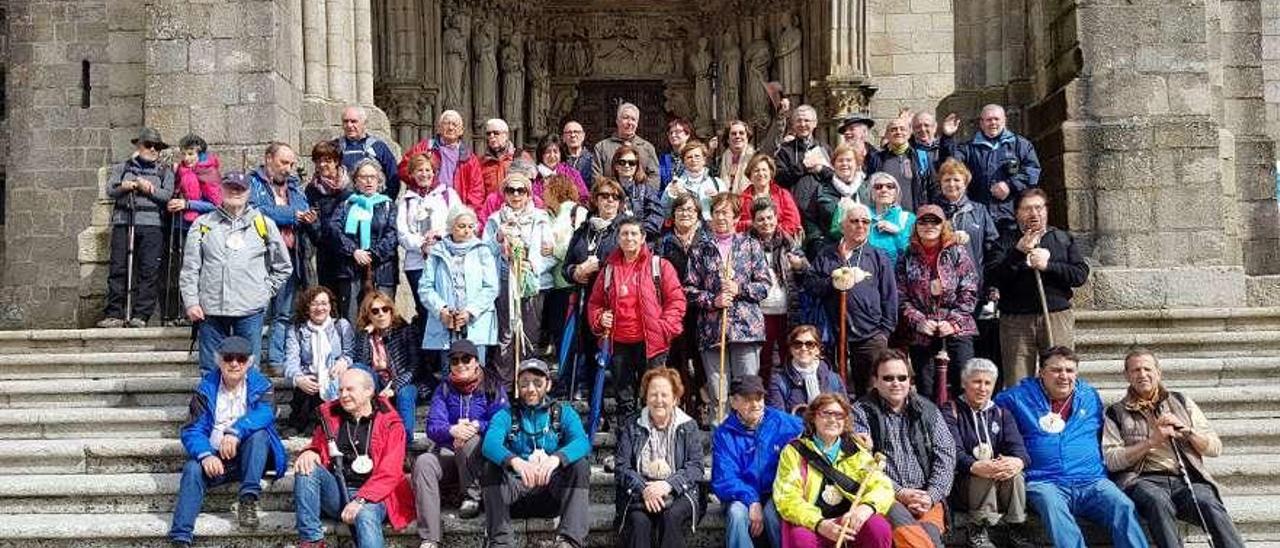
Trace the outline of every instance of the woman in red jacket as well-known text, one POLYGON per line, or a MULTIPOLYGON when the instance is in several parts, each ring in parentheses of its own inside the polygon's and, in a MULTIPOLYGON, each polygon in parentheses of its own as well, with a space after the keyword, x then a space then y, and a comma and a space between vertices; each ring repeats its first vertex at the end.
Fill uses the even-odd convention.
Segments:
POLYGON ((598 337, 611 339, 613 343, 611 364, 617 397, 617 413, 614 424, 622 424, 617 419, 625 418, 636 410, 640 376, 649 369, 665 366, 671 341, 682 332, 686 301, 679 278, 673 266, 665 259, 653 255, 646 244, 642 221, 634 216, 618 221, 618 248, 606 260, 601 282, 594 285, 588 304, 588 317, 592 330, 598 337))
POLYGON ((745 172, 751 184, 741 194, 741 215, 737 223, 737 232, 745 232, 752 227, 753 203, 757 197, 769 197, 776 207, 778 219, 778 230, 790 237, 796 238, 802 229, 802 219, 791 192, 777 184, 774 180, 777 171, 774 159, 767 154, 757 153, 746 163, 745 172))

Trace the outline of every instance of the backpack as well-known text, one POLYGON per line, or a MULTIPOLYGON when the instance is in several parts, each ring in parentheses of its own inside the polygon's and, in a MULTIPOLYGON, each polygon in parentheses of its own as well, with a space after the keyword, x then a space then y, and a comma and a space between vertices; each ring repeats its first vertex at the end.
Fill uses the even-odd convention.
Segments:
MULTIPOLYGON (((252 219, 255 230, 263 241, 264 245, 269 243, 268 230, 266 224, 265 217, 260 213, 252 219)), ((200 236, 200 240, 202 241, 204 235, 208 233, 211 229, 210 225, 201 224, 198 229, 200 236)))
MULTIPOLYGON (((655 254, 651 256, 651 269, 653 282, 659 305, 663 305, 663 297, 661 281, 661 271, 660 256, 655 254)), ((604 290, 607 295, 611 287, 612 277, 612 265, 606 264, 604 272, 604 290)))

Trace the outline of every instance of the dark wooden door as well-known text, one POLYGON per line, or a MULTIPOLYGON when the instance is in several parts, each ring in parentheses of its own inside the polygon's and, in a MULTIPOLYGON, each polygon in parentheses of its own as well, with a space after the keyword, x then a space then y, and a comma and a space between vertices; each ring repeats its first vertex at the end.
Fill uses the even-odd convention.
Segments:
POLYGON ((634 103, 640 109, 640 123, 637 133, 660 149, 665 141, 664 83, 657 80, 628 80, 624 81, 583 81, 578 84, 578 96, 569 118, 577 120, 583 125, 587 135, 588 143, 594 143, 614 133, 617 106, 625 102, 634 103))

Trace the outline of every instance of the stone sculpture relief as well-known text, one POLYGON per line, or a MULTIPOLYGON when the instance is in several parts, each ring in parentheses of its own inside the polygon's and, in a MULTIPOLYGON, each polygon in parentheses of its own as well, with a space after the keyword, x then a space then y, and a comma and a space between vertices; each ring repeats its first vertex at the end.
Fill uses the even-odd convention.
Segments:
POLYGON ((477 124, 482 124, 485 119, 497 116, 497 94, 498 72, 496 48, 497 47, 494 29, 482 20, 476 20, 474 31, 475 58, 474 63, 473 84, 474 117, 477 124))
POLYGON ((519 129, 523 126, 522 108, 524 104, 524 68, 522 48, 523 40, 519 33, 515 33, 512 37, 505 41, 500 54, 501 67, 503 76, 502 97, 502 116, 513 131, 519 129))
POLYGON ((719 73, 721 94, 721 100, 723 107, 720 114, 720 119, 725 121, 738 119, 740 111, 741 71, 742 54, 738 44, 738 35, 736 29, 730 28, 725 31, 721 38, 721 56, 719 73))
POLYGON ((799 15, 788 15, 783 27, 779 33, 777 50, 775 54, 776 64, 776 77, 783 87, 783 95, 788 96, 800 95, 804 91, 802 49, 803 34, 800 28, 799 15))
POLYGON ((698 48, 690 57, 688 65, 689 72, 688 76, 694 83, 694 99, 696 106, 697 117, 695 125, 699 133, 705 133, 713 130, 713 75, 712 66, 713 60, 709 49, 707 37, 699 37, 698 48))
POLYGON ((469 26, 469 19, 463 12, 456 12, 450 17, 449 24, 444 30, 442 38, 444 54, 443 98, 445 109, 459 109, 463 108, 465 94, 464 81, 466 66, 468 58, 466 35, 464 31, 469 26))
POLYGON ((745 86, 743 95, 744 117, 750 124, 758 128, 767 126, 769 119, 769 104, 767 95, 764 85, 768 80, 769 70, 772 60, 769 42, 763 38, 752 41, 748 46, 745 53, 745 86))
POLYGON ((545 43, 530 39, 527 46, 526 55, 526 68, 529 79, 529 119, 530 135, 542 135, 546 133, 548 124, 547 117, 550 101, 550 80, 547 65, 545 43))

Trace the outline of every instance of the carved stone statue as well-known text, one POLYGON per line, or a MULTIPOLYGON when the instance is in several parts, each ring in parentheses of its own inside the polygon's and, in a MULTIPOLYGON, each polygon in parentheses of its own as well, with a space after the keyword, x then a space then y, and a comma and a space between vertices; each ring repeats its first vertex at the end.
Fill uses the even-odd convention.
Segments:
POLYGON ((498 73, 495 32, 491 26, 479 20, 476 25, 474 31, 474 46, 475 50, 473 95, 475 118, 477 124, 483 124, 484 120, 497 115, 497 93, 498 73))
POLYGON ((546 51, 543 43, 531 39, 527 45, 526 58, 526 67, 529 77, 530 94, 529 107, 529 119, 530 135, 539 136, 547 133, 547 116, 550 105, 550 83, 549 72, 547 68, 546 51))
POLYGON ((504 118, 510 127, 514 131, 523 126, 522 108, 524 103, 524 72, 522 48, 522 37, 517 33, 505 42, 500 54, 501 67, 503 75, 502 112, 504 118))
POLYGON ((738 35, 735 29, 730 28, 722 35, 721 42, 720 68, 719 72, 721 93, 721 101, 723 106, 721 119, 727 121, 739 118, 741 79, 741 51, 738 45, 738 35))
POLYGON ((800 23, 798 15, 793 15, 788 17, 778 36, 778 46, 775 55, 777 71, 776 75, 783 87, 783 96, 803 95, 804 91, 802 50, 803 34, 799 27, 800 23))
POLYGON ((705 36, 698 39, 698 48, 690 57, 688 65, 689 77, 694 83, 694 99, 696 107, 696 120, 695 124, 699 133, 708 133, 713 130, 713 106, 712 73, 711 69, 713 61, 712 56, 708 48, 708 41, 705 36))
POLYGON ((743 97, 744 117, 747 122, 758 129, 762 128, 769 123, 769 101, 764 85, 768 80, 769 68, 772 60, 769 41, 762 39, 758 39, 751 42, 748 46, 745 53, 745 85, 743 97))
MULTIPOLYGON (((691 113, 687 97, 687 93, 672 86, 667 86, 664 90, 664 109, 669 117, 691 119, 695 117, 691 113)), ((699 130, 700 134, 710 134, 699 130)))
POLYGON ((562 122, 572 113, 578 94, 577 86, 572 86, 559 89, 556 94, 548 119, 557 126, 562 122))
POLYGON ((443 98, 445 109, 462 109, 464 102, 464 79, 467 60, 467 45, 466 36, 463 29, 468 28, 469 20, 465 14, 458 12, 453 15, 442 36, 444 55, 443 98))

